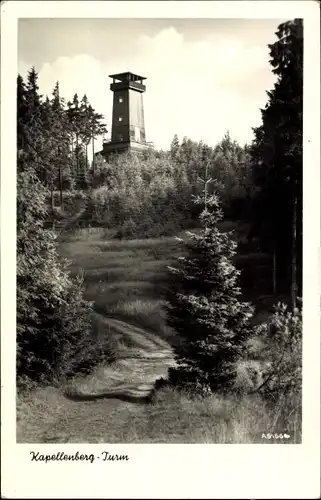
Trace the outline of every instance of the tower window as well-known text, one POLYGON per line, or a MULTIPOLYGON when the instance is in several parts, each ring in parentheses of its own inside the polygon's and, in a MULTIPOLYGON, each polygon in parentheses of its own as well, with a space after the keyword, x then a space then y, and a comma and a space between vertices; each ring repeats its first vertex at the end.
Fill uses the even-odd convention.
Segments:
POLYGON ((121 142, 123 142, 124 138, 122 134, 118 134, 118 140, 121 142))
POLYGON ((120 102, 118 103, 123 103, 123 98, 121 95, 118 100, 120 102))
POLYGON ((123 121, 123 117, 121 116, 119 116, 118 119, 119 122, 122 122, 123 121))

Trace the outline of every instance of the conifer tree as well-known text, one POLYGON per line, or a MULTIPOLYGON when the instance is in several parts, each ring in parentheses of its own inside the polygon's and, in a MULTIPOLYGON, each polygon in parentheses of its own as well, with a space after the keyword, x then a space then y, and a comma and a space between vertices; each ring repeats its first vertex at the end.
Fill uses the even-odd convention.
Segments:
POLYGON ((68 126, 68 118, 65 109, 65 101, 60 95, 59 81, 57 81, 53 90, 51 102, 53 122, 52 129, 53 146, 54 150, 56 167, 56 172, 57 186, 59 187, 60 195, 60 204, 62 207, 63 201, 63 191, 64 189, 72 186, 72 181, 70 169, 70 160, 71 162, 69 145, 68 126))
POLYGON ((79 111, 81 119, 80 137, 85 149, 86 165, 88 164, 88 146, 90 142, 91 138, 91 127, 92 113, 93 109, 90 105, 86 94, 81 98, 79 111))
POLYGON ((20 151, 24 149, 26 142, 25 133, 26 135, 26 131, 27 109, 28 111, 26 97, 26 87, 22 77, 19 73, 18 75, 17 80, 17 147, 20 151))
POLYGON ((67 114, 69 125, 69 132, 72 155, 75 159, 76 168, 73 176, 80 187, 84 187, 87 183, 86 178, 88 167, 88 156, 87 152, 90 141, 92 141, 93 157, 93 171, 95 167, 94 160, 95 156, 94 149, 95 139, 107 131, 106 126, 102 121, 104 116, 95 112, 86 95, 84 95, 80 102, 77 94, 75 94, 72 102, 68 102, 67 114))
POLYGON ((52 217, 54 214, 54 190, 57 178, 56 159, 57 161, 56 154, 54 130, 54 118, 50 101, 48 95, 42 105, 41 113, 42 117, 42 126, 43 124, 42 132, 43 142, 47 147, 47 151, 45 168, 46 172, 46 177, 44 182, 47 187, 49 187, 50 192, 51 206, 51 211, 52 217))
POLYGON ((90 338, 90 322, 91 304, 83 299, 82 280, 73 280, 69 275, 68 263, 58 257, 55 233, 44 228, 47 215, 46 196, 46 189, 39 181, 31 165, 22 172, 18 171, 17 186, 17 374, 36 380, 52 380, 58 373, 68 368, 62 366, 62 360, 65 355, 76 351, 82 340, 90 338))
MULTIPOLYGON (((41 123, 41 119, 42 115, 41 110, 42 97, 39 93, 38 78, 38 74, 33 66, 27 75, 26 94, 28 109, 28 118, 32 127, 29 127, 35 129, 38 124, 41 123)), ((34 130, 35 135, 39 130, 34 130)))
POLYGON ((188 241, 180 240, 185 248, 185 255, 179 258, 177 267, 170 267, 171 285, 167 296, 168 302, 168 324, 179 334, 179 341, 176 350, 177 367, 169 370, 170 383, 194 391, 204 393, 215 391, 225 391, 229 389, 235 375, 235 362, 244 352, 244 343, 251 331, 250 322, 254 310, 250 304, 241 301, 241 291, 238 285, 239 272, 233 264, 236 245, 230 234, 220 232, 217 225, 223 216, 217 194, 207 196, 207 180, 203 196, 195 197, 195 203, 203 207, 200 217, 201 229, 200 234, 190 233, 188 241))
POLYGON ((42 97, 39 93, 38 80, 38 74, 33 67, 28 73, 26 83, 24 83, 22 77, 18 75, 17 88, 17 111, 18 133, 18 147, 21 151, 18 168, 24 169, 31 161, 39 178, 45 183, 47 179, 48 155, 49 148, 43 138, 44 123, 43 122, 43 108, 42 97))
POLYGON ((67 103, 68 108, 67 113, 69 125, 69 131, 71 147, 72 155, 75 159, 75 168, 73 173, 74 179, 78 180, 77 179, 79 174, 79 158, 80 146, 81 124, 81 120, 79 110, 79 100, 77 92, 73 97, 73 101, 67 103))
POLYGON ((273 263, 274 287, 278 293, 288 293, 291 288, 292 306, 296 307, 296 298, 302 290, 302 166, 303 108, 303 24, 301 18, 280 24, 276 33, 277 41, 269 46, 272 67, 277 79, 273 89, 267 92, 268 101, 262 112, 262 125, 254 130, 255 140, 251 149, 254 166, 254 179, 258 188, 253 214, 253 232, 259 235, 263 248, 273 254, 273 263))
POLYGON ((171 143, 170 148, 170 156, 172 160, 176 161, 178 157, 180 148, 180 143, 177 134, 175 134, 171 143))
POLYGON ((90 104, 89 107, 89 112, 90 126, 92 146, 92 157, 93 171, 95 174, 95 165, 96 161, 95 156, 95 141, 97 137, 102 136, 102 135, 107 133, 107 128, 103 121, 104 118, 102 114, 95 112, 95 111, 90 104))

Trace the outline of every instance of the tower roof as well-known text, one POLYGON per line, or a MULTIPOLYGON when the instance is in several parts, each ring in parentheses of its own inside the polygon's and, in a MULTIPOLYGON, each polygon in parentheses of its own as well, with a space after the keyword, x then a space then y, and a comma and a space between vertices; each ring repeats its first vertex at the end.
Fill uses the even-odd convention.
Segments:
POLYGON ((139 81, 146 80, 146 77, 141 76, 134 74, 130 72, 126 72, 122 73, 110 75, 109 76, 109 77, 115 79, 113 80, 118 80, 122 82, 129 81, 135 81, 133 82, 139 81))

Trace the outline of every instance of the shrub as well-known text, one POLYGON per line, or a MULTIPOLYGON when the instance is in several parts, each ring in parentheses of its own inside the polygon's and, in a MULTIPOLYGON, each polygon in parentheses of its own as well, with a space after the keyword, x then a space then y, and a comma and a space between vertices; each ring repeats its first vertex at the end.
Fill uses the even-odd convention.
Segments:
POLYGON ((278 303, 275 307, 275 311, 269 320, 256 327, 256 333, 265 343, 264 356, 268 361, 263 374, 263 383, 256 389, 268 398, 276 401, 285 396, 289 401, 292 399, 296 401, 298 396, 300 396, 302 387, 302 313, 300 309, 296 308, 292 311, 288 311, 287 306, 282 303, 278 303))
POLYGON ((98 364, 111 364, 116 358, 116 351, 115 342, 105 334, 101 334, 100 324, 92 313, 90 316, 90 327, 85 329, 75 338, 73 331, 71 337, 63 343, 59 363, 56 374, 58 379, 67 379, 71 377, 90 374, 98 364))

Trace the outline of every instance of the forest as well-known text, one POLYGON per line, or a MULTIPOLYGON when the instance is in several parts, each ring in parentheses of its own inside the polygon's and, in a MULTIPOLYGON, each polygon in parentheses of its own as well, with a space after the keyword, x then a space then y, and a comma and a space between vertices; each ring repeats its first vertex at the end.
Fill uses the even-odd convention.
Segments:
MULTIPOLYGON (((232 428, 238 420, 238 431, 220 431, 206 439, 214 442, 262 442, 240 428, 243 416, 228 409, 232 401, 244 410, 250 422, 258 408, 265 407, 263 418, 272 422, 276 432, 289 432, 291 442, 300 442, 301 408, 302 254, 303 21, 296 19, 279 25, 276 42, 269 46, 271 71, 277 76, 274 87, 267 91, 267 103, 261 111, 262 124, 253 130, 253 142, 242 146, 227 132, 218 144, 213 146, 175 135, 168 151, 151 149, 139 154, 127 153, 104 158, 97 153, 97 140, 106 134, 110 126, 84 95, 65 102, 57 82, 48 97, 40 94, 36 68, 30 69, 25 79, 19 74, 17 80, 17 357, 18 417, 22 441, 28 435, 28 419, 39 417, 36 401, 49 388, 71 395, 99 378, 102 367, 107 367, 109 381, 130 378, 124 367, 117 368, 128 336, 145 337, 146 346, 162 342, 162 353, 171 351, 174 362, 168 365, 168 353, 162 366, 151 365, 152 390, 148 397, 151 407, 140 416, 127 440, 134 442, 187 442, 174 425, 170 436, 158 411, 166 405, 169 421, 174 413, 180 424, 195 417, 197 427, 204 412, 208 429, 212 428, 213 410, 209 402, 212 398, 233 415, 232 428), (153 417, 160 434, 146 436, 138 421, 150 422, 153 417), (192 402, 193 415, 183 411, 185 398, 192 402)), ((109 439, 118 442, 122 437, 115 431, 109 439)), ((204 436, 192 435, 193 442, 204 442, 204 436)))

